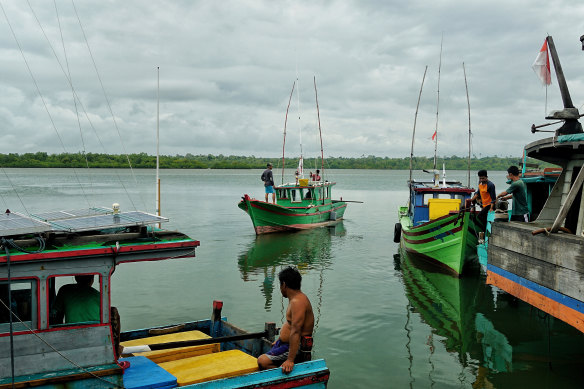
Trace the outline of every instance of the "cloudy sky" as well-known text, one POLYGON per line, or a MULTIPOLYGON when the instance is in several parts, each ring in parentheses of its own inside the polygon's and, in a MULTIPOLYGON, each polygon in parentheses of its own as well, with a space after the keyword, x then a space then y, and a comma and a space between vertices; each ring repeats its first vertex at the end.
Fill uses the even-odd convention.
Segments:
MULTIPOLYGON (((416 1, 162 1, 0 0, 2 11, 0 15, 0 152, 142 152, 156 154, 157 70, 160 66, 160 154, 206 154, 273 156, 281 155, 286 109, 294 80, 299 77, 287 120, 287 156, 299 155, 301 134, 305 157, 319 154, 317 114, 313 78, 316 78, 325 156, 409 156, 416 104, 424 70, 428 66, 416 128, 415 155, 433 155, 432 133, 435 127, 440 46, 443 39, 438 128, 438 155, 467 155, 468 117, 462 62, 465 63, 470 99, 473 155, 519 156, 523 145, 548 134, 530 134, 531 123, 545 124, 546 91, 530 68, 548 33, 554 37, 575 106, 584 105, 584 58, 579 39, 584 32, 584 3, 566 0, 416 1), (67 80, 69 73, 76 99, 67 80)), ((547 111, 563 108, 554 73, 547 95, 547 111)))

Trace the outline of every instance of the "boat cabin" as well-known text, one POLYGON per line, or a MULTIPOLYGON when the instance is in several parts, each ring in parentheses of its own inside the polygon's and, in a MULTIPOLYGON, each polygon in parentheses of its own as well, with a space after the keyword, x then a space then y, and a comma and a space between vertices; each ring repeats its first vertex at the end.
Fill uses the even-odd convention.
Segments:
POLYGON ((165 259, 171 257, 194 257, 194 250, 200 243, 180 233, 152 229, 149 225, 161 223, 169 219, 141 212, 115 213, 110 209, 88 211, 80 210, 46 214, 41 218, 25 216, 13 213, 0 214, 0 239, 3 249, 0 255, 0 367, 0 386, 10 384, 12 380, 54 385, 75 380, 77 387, 93 387, 94 383, 82 383, 84 377, 94 382, 96 376, 104 377, 114 385, 122 386, 122 369, 116 364, 119 339, 119 323, 116 319, 117 310, 110 308, 110 278, 119 263, 165 259), (85 300, 75 302, 76 311, 64 309, 61 301, 68 294, 70 299, 85 300))
POLYGON ((309 181, 306 179, 300 179, 298 184, 294 183, 289 183, 278 186, 275 187, 277 202, 281 207, 310 207, 333 202, 332 201, 331 188, 337 183, 325 181, 324 182, 316 181, 309 181))
POLYGON ((419 181, 413 180, 410 184, 410 200, 408 209, 408 213, 412 221, 412 225, 416 226, 438 218, 447 215, 452 212, 457 212, 464 207, 466 200, 471 198, 475 189, 464 187, 459 181, 446 181, 445 185, 439 186, 435 185, 434 181, 419 181))

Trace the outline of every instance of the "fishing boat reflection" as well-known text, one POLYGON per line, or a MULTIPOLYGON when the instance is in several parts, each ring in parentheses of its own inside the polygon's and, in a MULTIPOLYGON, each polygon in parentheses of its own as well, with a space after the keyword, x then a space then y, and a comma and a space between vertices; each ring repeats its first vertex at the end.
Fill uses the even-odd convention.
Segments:
POLYGON ((331 251, 331 236, 344 236, 346 232, 342 220, 332 226, 290 233, 258 235, 245 251, 238 257, 238 265, 243 280, 251 282, 261 280, 260 287, 261 292, 265 299, 265 310, 271 309, 274 288, 278 286, 277 279, 277 274, 281 266, 291 265, 296 267, 304 274, 313 270, 321 271, 321 284, 322 282, 322 271, 328 268, 332 262, 331 251))
MULTIPOLYGON (((558 368, 576 364, 582 366, 581 350, 584 346, 584 336, 566 324, 486 284, 483 276, 456 278, 440 272, 401 250, 395 258, 396 268, 400 268, 408 302, 408 322, 405 327, 410 338, 418 328, 411 313, 418 313, 422 322, 431 327, 427 342, 430 356, 438 352, 436 341, 442 343, 448 353, 455 355, 462 368, 473 376, 473 387, 499 387, 497 383, 505 384, 505 374, 526 370, 558 368)), ((410 355, 410 361, 414 359, 408 342, 406 346, 410 355)))

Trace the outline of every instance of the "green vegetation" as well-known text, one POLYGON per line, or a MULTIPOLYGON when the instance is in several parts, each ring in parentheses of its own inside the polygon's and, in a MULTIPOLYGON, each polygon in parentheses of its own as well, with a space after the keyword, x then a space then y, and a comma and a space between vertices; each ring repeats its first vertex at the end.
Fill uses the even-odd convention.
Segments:
MULTIPOLYGON (((0 154, 0 166, 18 168, 128 168, 130 161, 133 168, 156 168, 156 157, 144 153, 125 155, 114 155, 90 153, 75 153, 49 154, 45 152, 19 154, 15 153, 5 154, 0 154)), ((267 162, 273 162, 275 169, 282 166, 282 158, 264 158, 252 156, 197 155, 188 154, 184 155, 160 156, 160 169, 263 169, 267 162)), ((363 156, 358 158, 338 157, 327 157, 325 161, 325 169, 384 169, 409 170, 410 158, 396 158, 369 156, 363 156)), ((494 157, 471 158, 471 169, 503 170, 512 165, 519 165, 521 157, 494 157)), ((439 157, 438 163, 439 169, 445 162, 447 170, 467 170, 467 159, 463 157, 439 157)), ((414 169, 433 169, 433 158, 425 157, 416 157, 413 162, 414 169)), ((306 167, 320 166, 320 161, 310 157, 304 163, 306 167)), ((287 158, 285 162, 286 166, 292 168, 298 165, 298 158, 287 158)), ((536 163, 537 161, 528 159, 528 163, 536 163)))

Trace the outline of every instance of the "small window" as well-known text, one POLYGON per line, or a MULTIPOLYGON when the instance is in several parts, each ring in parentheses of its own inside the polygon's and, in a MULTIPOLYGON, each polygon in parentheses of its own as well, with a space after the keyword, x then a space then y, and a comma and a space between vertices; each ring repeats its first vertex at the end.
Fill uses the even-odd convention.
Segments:
POLYGON ((313 198, 312 197, 311 190, 307 190, 304 198, 309 200, 313 198))
MULTIPOLYGON (((36 298, 37 292, 37 280, 13 280, 10 285, 11 306, 13 327, 13 331, 22 331, 30 328, 37 329, 37 302, 36 298)), ((3 301, 0 304, 0 333, 5 333, 10 331, 10 318, 8 309, 5 307, 9 306, 9 285, 7 280, 0 282, 0 299, 3 301)))
POLYGON ((49 289, 52 295, 50 303, 50 325, 76 324, 85 323, 83 324, 97 323, 101 323, 101 296, 100 292, 101 276, 92 274, 80 274, 75 276, 66 276, 52 277, 49 281, 49 289))
POLYGON ((278 198, 281 199, 287 199, 287 190, 285 189, 278 189, 278 198))
POLYGON ((301 202, 303 195, 303 190, 299 188, 295 188, 297 189, 291 189, 290 194, 291 192, 291 202, 301 202))

